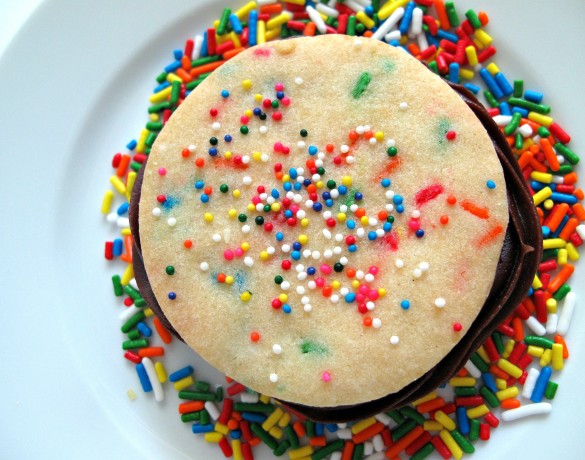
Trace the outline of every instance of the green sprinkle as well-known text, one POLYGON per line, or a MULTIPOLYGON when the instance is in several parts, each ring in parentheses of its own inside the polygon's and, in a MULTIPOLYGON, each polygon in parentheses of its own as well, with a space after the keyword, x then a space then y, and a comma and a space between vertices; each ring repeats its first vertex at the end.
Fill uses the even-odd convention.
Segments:
POLYGON ((277 448, 273 450, 273 454, 277 457, 281 456, 288 450, 291 445, 289 441, 285 440, 278 444, 277 448))
POLYGON ((539 104, 528 101, 522 98, 515 97, 511 97, 507 100, 509 104, 527 109, 527 110, 537 112, 537 113, 546 115, 550 113, 551 107, 543 104, 539 104))
POLYGON ((331 190, 336 188, 336 182, 333 180, 328 180, 326 186, 331 190))
POLYGON ((249 132, 249 128, 246 126, 244 125, 240 127, 240 132, 245 135, 247 135, 249 132))
POLYGON ((414 409, 411 407, 407 406, 400 409, 401 414, 405 416, 405 417, 415 421, 418 425, 423 425, 425 420, 424 416, 419 413, 414 409))
POLYGON ((429 63, 428 66, 431 71, 438 75, 439 73, 438 67, 436 61, 433 61, 429 63))
MULTIPOLYGON (((359 443, 361 444, 356 444, 353 452, 352 459, 353 460, 363 460, 365 448, 365 444, 363 443, 359 443)), ((349 16, 351 17, 349 18, 353 17, 355 16, 349 16)))
POLYGON ((337 439, 315 452, 311 456, 311 460, 321 460, 325 458, 331 454, 336 451, 340 451, 343 449, 345 442, 341 439, 337 439))
POLYGON ((223 193, 227 193, 229 191, 229 187, 226 183, 220 185, 220 192, 223 193))
POLYGON ((229 18, 231 13, 231 9, 227 8, 224 8, 224 9, 221 16, 219 24, 216 31, 218 35, 223 35, 226 33, 229 21, 229 18))
POLYGON ((290 443, 290 446, 294 449, 296 449, 300 447, 300 443, 299 442, 298 437, 291 424, 288 424, 284 429, 284 431, 290 443))
POLYGON ((395 423, 400 424, 404 422, 406 420, 404 416, 397 410, 393 410, 389 412, 387 412, 387 415, 392 418, 395 423))
POLYGON ((489 365, 482 359, 480 355, 476 352, 470 358, 471 362, 476 366, 481 373, 485 373, 489 371, 489 365))
POLYGON ((129 340, 137 340, 142 338, 142 336, 139 330, 137 329, 133 329, 129 331, 127 335, 129 340))
POLYGON ((179 80, 175 80, 172 84, 171 95, 169 99, 169 101, 172 105, 176 105, 177 104, 179 99, 181 86, 181 82, 179 80))
POLYGON ((316 436, 316 425, 314 421, 308 420, 307 419, 305 427, 306 429, 306 434, 308 438, 312 438, 316 436))
POLYGON ((238 220, 243 223, 247 221, 247 215, 245 214, 241 214, 238 216, 238 220))
POLYGON ((204 409, 200 411, 200 424, 205 425, 209 424, 210 422, 210 415, 208 411, 204 409))
POLYGON ((326 355, 330 352, 326 346, 313 341, 308 340, 304 340, 301 345, 301 350, 302 354, 311 354, 326 355))
POLYGON ((145 348, 149 346, 149 342, 148 339, 140 339, 138 340, 128 340, 123 342, 122 346, 123 350, 129 350, 139 348, 145 348))
POLYGON ((162 122, 159 122, 151 121, 147 123, 145 127, 149 130, 152 131, 159 131, 161 130, 163 126, 162 122))
POLYGON ((363 33, 365 30, 365 25, 361 23, 357 23, 355 29, 357 34, 363 34, 363 33))
POLYGON ((550 400, 554 399, 556 392, 558 388, 558 384, 556 382, 550 381, 549 381, 545 390, 545 397, 550 400))
POLYGON ((272 404, 254 403, 248 403, 236 402, 234 405, 234 410, 241 412, 251 412, 268 413, 272 413, 275 409, 272 404))
POLYGON ((398 152, 397 151, 396 147, 389 147, 387 150, 387 152, 388 156, 392 157, 396 156, 398 152))
POLYGON ((145 300, 142 298, 140 298, 134 301, 134 305, 138 308, 141 308, 146 306, 147 305, 145 300))
POLYGON ((500 355, 504 353, 505 348, 503 343, 502 334, 497 332, 494 332, 491 336, 492 339, 497 350, 500 355))
POLYGON ((178 395, 180 399, 192 400, 209 401, 215 401, 216 397, 215 393, 204 392, 200 392, 187 390, 181 390, 178 395))
POLYGON ((372 79, 371 74, 367 72, 363 72, 358 78, 352 90, 352 96, 354 99, 358 99, 363 96, 364 93, 367 89, 372 79))
POLYGON ((552 349, 553 341, 544 337, 543 337, 532 335, 524 337, 524 340, 526 344, 549 349, 552 349))
POLYGON ((145 318, 145 315, 144 310, 140 310, 132 316, 122 325, 121 330, 124 334, 128 332, 133 328, 141 321, 145 318))
POLYGON ((223 388, 222 386, 218 386, 216 389, 216 401, 221 402, 223 401, 224 397, 224 393, 223 388))
POLYGON ((482 396, 491 407, 497 407, 501 404, 499 400, 494 393, 485 386, 481 386, 480 393, 482 396))
POLYGON ((566 284, 563 284, 556 292, 553 296, 554 300, 560 301, 564 299, 565 297, 571 290, 570 286, 566 284))
POLYGON ((379 11, 380 5, 380 0, 372 0, 372 1, 371 5, 374 12, 377 13, 379 11))
POLYGON ((173 276, 175 272, 175 268, 171 265, 168 265, 165 270, 167 274, 168 275, 173 276))
POLYGON ((124 286, 124 290, 127 295, 134 300, 141 298, 140 292, 132 287, 129 283, 128 285, 124 286))
POLYGON ((139 172, 142 166, 142 164, 138 162, 133 161, 132 163, 131 161, 130 167, 133 171, 138 172, 139 172))
POLYGON ((274 281, 277 285, 283 284, 282 283, 284 280, 282 276, 279 275, 275 276, 274 281))
POLYGON ((504 134, 509 135, 513 134, 515 132, 519 125, 522 117, 520 113, 516 112, 512 115, 512 119, 504 129, 504 134))
POLYGON ((578 164, 580 159, 578 155, 576 154, 569 148, 565 145, 561 143, 555 143, 554 147, 571 165, 575 165, 578 164))
POLYGON ((491 92, 487 90, 484 91, 484 96, 489 105, 493 108, 495 108, 499 106, 499 102, 491 92))
POLYGON ((164 71, 156 77, 156 81, 160 84, 161 84, 165 81, 166 81, 168 74, 166 71, 164 71))
POLYGON ((537 131, 537 132, 540 137, 544 137, 546 138, 550 136, 550 131, 544 126, 540 126, 537 131))
POLYGON ((200 420, 200 413, 198 410, 197 412, 193 412, 187 413, 181 415, 181 419, 183 423, 195 422, 200 420))
POLYGON ((480 421, 477 419, 471 419, 470 422, 470 429, 469 438, 472 442, 480 438, 479 437, 480 421))
POLYGON ((406 419, 404 422, 392 430, 392 437, 393 441, 397 441, 406 435, 411 431, 418 425, 417 422, 411 419, 406 419))
POLYGON ((460 24, 459 18, 455 8, 455 6, 453 2, 445 2, 445 7, 449 21, 451 25, 451 26, 456 27, 460 24))
POLYGON ((167 109, 171 109, 171 105, 169 101, 164 101, 164 102, 157 104, 152 105, 148 108, 148 112, 149 114, 158 113, 167 109))
POLYGON ((283 24, 281 30, 280 35, 281 39, 285 39, 290 37, 291 35, 291 31, 287 25, 288 24, 283 24))
POLYGON ((206 382, 202 381, 197 381, 195 385, 195 389, 198 391, 207 392, 209 392, 210 386, 210 384, 206 382))
POLYGON ((573 172, 574 168, 569 164, 562 164, 559 169, 555 174, 565 175, 570 173, 573 172))
POLYGON ((454 387, 454 392, 456 396, 474 396, 478 394, 478 391, 476 387, 454 387))
POLYGON ((124 291, 123 287, 121 283, 121 279, 119 275, 116 275, 112 276, 112 282, 115 296, 121 296, 123 295, 124 291))
POLYGON ((513 90, 513 96, 517 98, 521 98, 523 94, 523 87, 524 83, 523 80, 516 80, 514 81, 513 90))
POLYGON ((145 145, 151 148, 155 141, 157 136, 157 132, 150 132, 145 141, 145 145))
POLYGON ((191 64, 194 68, 214 62, 221 60, 222 60, 222 56, 218 55, 213 55, 215 56, 210 56, 199 58, 195 60, 193 60, 191 64))
POLYGON ((456 429, 450 432, 450 433, 455 441, 459 446, 462 450, 463 452, 468 453, 472 453, 476 452, 474 446, 456 429))
POLYGON ((519 150, 521 150, 524 144, 524 140, 522 134, 519 132, 517 132, 515 136, 515 142, 514 147, 519 150))
POLYGON ((431 454, 433 453, 434 449, 434 447, 432 443, 428 442, 426 444, 410 457, 410 460, 422 460, 426 458, 431 454))
POLYGON ((546 261, 550 259, 556 259, 558 256, 558 249, 546 249, 548 250, 544 250, 542 256, 541 261, 546 261))
POLYGON ((478 29, 482 27, 481 21, 479 19, 476 13, 471 9, 467 11, 466 11, 465 15, 469 21, 472 27, 477 30, 478 29))
POLYGON ((256 423, 252 423, 250 426, 251 431, 267 445, 270 449, 275 450, 278 446, 277 441, 266 431, 262 427, 256 423))

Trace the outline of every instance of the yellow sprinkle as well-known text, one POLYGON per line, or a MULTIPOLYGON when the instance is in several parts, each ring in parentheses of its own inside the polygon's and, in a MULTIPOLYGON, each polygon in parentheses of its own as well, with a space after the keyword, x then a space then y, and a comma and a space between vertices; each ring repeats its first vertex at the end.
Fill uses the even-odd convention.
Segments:
POLYGON ((476 379, 472 377, 454 377, 449 380, 449 385, 456 387, 465 386, 474 386, 476 382, 476 379))
POLYGON ((562 370, 564 366, 563 355, 563 345, 559 343, 554 343, 552 346, 552 368, 555 370, 562 370))
POLYGON ((379 131, 375 133, 374 136, 377 141, 382 141, 384 138, 384 133, 381 131, 379 131))
POLYGON ((262 424, 262 428, 266 431, 268 431, 277 424, 281 417, 283 416, 284 412, 282 409, 277 407, 270 415, 262 424))
POLYGON ((351 176, 343 176, 342 179, 342 184, 346 186, 351 186, 353 182, 353 180, 351 176))
POLYGON ((250 248, 250 244, 247 242, 243 242, 240 247, 244 251, 248 251, 250 248))
POLYGON ((212 213, 205 213, 204 216, 204 220, 207 222, 212 222, 214 217, 212 213))
POLYGON ((138 139, 137 145, 136 149, 137 153, 144 153, 145 151, 145 142, 149 134, 149 130, 145 129, 142 129, 138 139))
POLYGON ((540 114, 536 112, 529 112, 528 117, 528 119, 542 125, 546 127, 548 127, 554 122, 553 118, 540 114))
POLYGON ((472 40, 473 44, 477 47, 477 49, 481 50, 485 48, 485 47, 480 40, 474 37, 472 40))
POLYGON ((494 63, 490 63, 490 64, 486 66, 486 68, 490 73, 491 75, 495 75, 498 73, 500 73, 500 70, 498 66, 494 63))
POLYGON ((529 345, 527 349, 527 354, 533 357, 540 358, 541 358, 544 352, 544 348, 532 345, 529 345))
POLYGON ((423 429, 426 431, 439 431, 443 429, 443 425, 442 424, 436 421, 432 420, 425 420, 423 425, 423 429))
POLYGON ((160 118, 158 114, 154 113, 153 113, 149 115, 150 120, 153 121, 159 121, 160 118))
POLYGON ((541 203, 546 199, 551 197, 552 193, 552 189, 549 187, 545 187, 533 195, 533 201, 535 206, 539 205, 541 203))
POLYGON ((276 439, 278 439, 282 438, 283 434, 283 430, 281 429, 277 426, 273 426, 269 431, 268 429, 269 434, 276 439))
POLYGON ((241 194, 241 191, 237 189, 233 191, 232 194, 234 198, 240 198, 241 194))
POLYGON ((543 249, 546 249, 565 248, 567 243, 566 241, 560 238, 549 238, 551 239, 547 239, 543 240, 543 249))
POLYGON ((255 94, 254 98, 256 102, 261 102, 263 98, 264 97, 260 94, 259 93, 255 94))
POLYGON ((352 280, 352 287, 355 289, 359 288, 360 284, 361 283, 357 280, 352 280))
POLYGON ((129 202, 131 199, 131 195, 133 188, 137 175, 137 173, 133 171, 129 171, 128 174, 126 184, 126 197, 129 202))
POLYGON ((123 228, 121 231, 121 235, 126 236, 127 236, 131 235, 131 231, 130 228, 123 228))
POLYGON ((227 425, 222 424, 218 422, 217 422, 214 427, 215 431, 227 436, 228 432, 229 434, 229 429, 227 425))
POLYGON ((240 299, 245 302, 248 302, 251 298, 251 294, 249 291, 245 291, 240 295, 240 299))
POLYGON ((241 42, 237 34, 233 31, 229 34, 230 41, 231 40, 234 44, 236 49, 237 48, 242 47, 241 42))
POLYGON ((306 0, 286 0, 286 3, 288 3, 296 5, 304 6, 306 2, 306 0))
POLYGON ((272 203, 271 207, 271 211, 275 212, 279 212, 281 208, 281 204, 277 202, 273 203, 272 203))
POLYGON ((287 302, 288 300, 288 295, 284 293, 281 293, 278 298, 283 303, 287 302))
POLYGON ((239 439, 232 439, 231 444, 232 449, 233 453, 233 459, 236 460, 244 460, 244 459, 241 448, 241 440, 239 439))
POLYGON ((552 358, 552 350, 550 349, 545 349, 543 354, 540 360, 540 366, 542 367, 546 366, 551 362, 552 358))
POLYGON ((559 249, 557 260, 558 265, 566 265, 568 262, 568 253, 567 249, 563 248, 561 249, 559 249))
POLYGON ((121 284, 124 286, 128 285, 134 276, 133 264, 128 264, 128 265, 121 279, 121 284))
POLYGON ((436 398, 437 397, 437 393, 438 392, 434 391, 412 402, 412 405, 417 406, 423 403, 431 400, 436 398))
POLYGON ((375 417, 371 417, 366 419, 365 419, 358 422, 351 427, 352 434, 356 434, 359 433, 364 430, 376 423, 376 421, 375 417))
POLYGON ((402 35, 399 40, 399 44, 402 45, 406 45, 408 42, 408 37, 406 35, 402 35))
POLYGON ((504 390, 501 390, 495 393, 495 394, 498 399, 498 400, 502 401, 516 397, 519 393, 518 387, 516 386, 512 386, 504 390))
POLYGON ((482 359, 485 363, 489 364, 491 361, 487 353, 482 344, 482 346, 478 348, 477 352, 482 359))
POLYGON ((271 398, 269 396, 265 395, 260 395, 259 399, 263 404, 267 404, 269 403, 271 398))
POLYGON ((507 384, 506 380, 498 378, 496 380, 496 388, 499 390, 503 390, 507 388, 507 384))
POLYGON ((154 313, 151 308, 146 308, 144 311, 146 317, 149 318, 154 316, 154 313))
POLYGON ((166 382, 168 378, 167 376, 167 372, 163 363, 159 361, 156 361, 154 365, 156 374, 158 379, 160 383, 164 383, 166 382))
POLYGON ((440 437, 447 447, 455 460, 460 460, 463 456, 463 451, 455 441, 451 435, 447 430, 441 430, 439 434, 440 437))
POLYGON ((222 440, 223 436, 221 433, 215 432, 211 432, 209 433, 205 433, 204 438, 206 442, 213 443, 218 443, 222 440))
POLYGON ((300 234, 298 238, 299 243, 304 244, 306 244, 308 241, 308 236, 304 234, 300 234))
POLYGON ((242 87, 246 90, 250 90, 252 87, 252 81, 248 79, 242 81, 242 87))
POLYGON ((474 46, 467 46, 465 49, 466 55, 470 66, 474 66, 478 64, 479 62, 477 56, 476 50, 474 46))
POLYGON ((566 249, 568 257, 571 261, 575 261, 579 259, 580 256, 578 251, 575 246, 571 243, 567 241, 566 248, 566 249))
POLYGON ((267 21, 266 25, 267 29, 273 29, 278 28, 289 21, 292 17, 292 13, 291 15, 288 11, 275 16, 268 21, 267 21))
POLYGON ((397 0, 393 2, 388 2, 382 7, 379 9, 378 16, 380 20, 384 20, 390 16, 395 10, 408 4, 410 0, 397 0))
POLYGON ((252 155, 253 160, 257 161, 261 161, 262 156, 261 152, 255 151, 257 152, 253 152, 252 155))
POLYGON ((452 431, 456 428, 456 425, 454 421, 446 415, 443 411, 439 410, 435 412, 435 420, 445 427, 447 430, 452 431))
POLYGON ((539 182, 548 184, 552 183, 553 175, 551 174, 541 172, 537 171, 532 171, 530 177, 534 180, 539 182))
POLYGON ((230 275, 225 277, 225 283, 229 285, 233 284, 234 280, 234 277, 230 275))
POLYGON ((268 260, 270 257, 269 253, 268 252, 263 250, 263 251, 260 252, 260 259, 264 261, 268 260))
POLYGON ((515 341, 511 339, 507 341, 505 347, 502 357, 507 359, 510 355, 515 345, 515 341))
POLYGON ((317 181, 316 184, 315 184, 318 189, 322 189, 325 185, 323 181, 317 181))
POLYGON ((557 311, 557 301, 553 298, 551 298, 546 301, 547 313, 556 313, 557 311))
POLYGON ((551 210, 554 206, 554 201, 550 199, 548 199, 544 201, 544 208, 547 210, 551 210))
POLYGON ((336 280, 333 280, 331 284, 332 288, 337 290, 338 289, 339 289, 341 285, 340 281, 336 280))
POLYGON ((252 110, 248 109, 245 111, 245 115, 249 118, 252 118, 253 114, 252 110))
POLYGON ((228 159, 228 160, 232 158, 232 152, 230 151, 226 151, 226 153, 225 151, 223 155, 224 157, 224 158, 228 159))
POLYGON ((172 90, 172 86, 169 86, 151 95, 149 98, 149 100, 152 104, 156 104, 161 103, 167 100, 167 99, 170 95, 172 90))
POLYGON ((254 211, 256 208, 254 204, 250 203, 247 206, 247 210, 250 211, 254 211))
POLYGON ((173 383, 175 390, 180 391, 186 388, 195 383, 194 380, 192 376, 188 376, 173 383))
POLYGON ((307 218, 303 218, 300 222, 302 227, 307 227, 309 224, 309 219, 307 218))
POLYGON ((537 275, 535 275, 533 281, 532 286, 534 290, 538 289, 542 287, 542 283, 537 275))
POLYGON ((461 68, 459 72, 459 73, 460 78, 467 80, 471 80, 474 78, 475 74, 475 73, 473 70, 465 68, 461 68))
POLYGON ((492 37, 488 34, 482 29, 477 29, 475 32, 475 37, 485 46, 489 46, 493 41, 492 37))
POLYGON ((179 81, 177 82, 183 83, 183 81, 180 77, 175 74, 171 72, 167 76, 167 80, 169 83, 173 83, 175 81, 179 81))
POLYGON ((286 427, 290 423, 291 419, 291 416, 289 412, 285 412, 283 416, 280 419, 278 423, 278 426, 282 428, 286 427))
POLYGON ((266 25, 265 21, 258 21, 257 24, 257 44, 260 45, 264 44, 266 41, 266 25))
POLYGON ((481 405, 467 410, 467 416, 471 419, 479 418, 485 415, 490 412, 489 408, 484 404, 481 405))
POLYGON ((362 216, 360 219, 361 224, 363 225, 367 225, 369 224, 369 220, 368 216, 362 216))
POLYGON ((384 288, 379 288, 378 290, 378 294, 380 297, 384 297, 387 293, 386 289, 384 288))
POLYGON ((284 174, 282 178, 283 183, 284 182, 286 182, 290 181, 290 175, 286 174, 284 174))
POLYGON ((251 1, 246 4, 237 10, 233 13, 237 16, 240 21, 245 20, 246 20, 249 14, 252 10, 256 9, 257 5, 255 1, 251 1))
POLYGON ((303 457, 308 457, 312 455, 313 453, 313 447, 309 445, 296 449, 293 449, 288 451, 290 460, 299 460, 303 457))
POLYGON ((347 217, 345 213, 340 212, 340 213, 337 214, 337 220, 340 222, 345 222, 346 218, 347 217))
MULTIPOLYGON (((217 19, 213 21, 213 28, 216 29, 217 29, 220 23, 220 21, 221 20, 217 19)), ((217 35, 216 33, 216 40, 218 36, 217 35)))
POLYGON ((106 215, 110 212, 114 197, 114 194, 112 190, 107 190, 104 195, 102 202, 101 209, 101 213, 106 215))
POLYGON ((110 182, 115 189, 117 191, 122 195, 126 196, 126 187, 125 185, 119 177, 115 175, 114 175, 110 177, 110 182))
POLYGON ((507 360, 502 358, 497 363, 497 367, 499 368, 508 374, 515 378, 518 378, 522 376, 523 370, 518 367, 507 360))
POLYGON ((232 208, 228 212, 228 216, 231 218, 235 218, 237 215, 237 210, 232 208))

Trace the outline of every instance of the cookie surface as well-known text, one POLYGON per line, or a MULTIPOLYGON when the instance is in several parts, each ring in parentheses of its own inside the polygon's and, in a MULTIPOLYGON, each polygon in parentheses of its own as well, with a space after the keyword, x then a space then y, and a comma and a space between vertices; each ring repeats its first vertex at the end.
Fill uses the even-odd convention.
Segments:
POLYGON ((320 407, 355 404, 396 392, 436 365, 466 333, 490 292, 508 221, 508 210, 502 169, 485 129, 457 94, 414 59, 384 43, 344 36, 323 36, 275 42, 243 52, 216 70, 186 99, 157 138, 146 167, 140 202, 140 238, 148 280, 165 314, 186 342, 215 367, 255 390, 284 400, 320 407))

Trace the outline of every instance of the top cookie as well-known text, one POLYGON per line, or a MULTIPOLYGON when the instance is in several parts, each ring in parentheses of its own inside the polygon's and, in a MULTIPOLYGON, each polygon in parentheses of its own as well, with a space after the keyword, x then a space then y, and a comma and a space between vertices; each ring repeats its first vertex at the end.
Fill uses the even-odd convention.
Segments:
POLYGON ((502 170, 488 134, 468 107, 448 85, 409 55, 375 39, 329 35, 273 42, 244 51, 220 67, 192 92, 171 118, 155 142, 146 167, 140 201, 140 235, 143 257, 150 284, 164 313, 187 343, 215 367, 254 390, 291 402, 320 407, 357 404, 397 392, 435 366, 469 330, 491 289, 508 221, 507 193, 502 170))

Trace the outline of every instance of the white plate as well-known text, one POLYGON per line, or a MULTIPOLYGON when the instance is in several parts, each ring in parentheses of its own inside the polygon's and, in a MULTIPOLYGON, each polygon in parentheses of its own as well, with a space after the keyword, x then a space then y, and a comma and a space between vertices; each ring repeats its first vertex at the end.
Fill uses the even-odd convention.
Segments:
MULTIPOLYGON (((180 423, 176 409, 177 398, 172 390, 163 406, 141 391, 132 367, 121 358, 116 305, 110 290, 111 265, 103 259, 103 241, 112 234, 99 213, 100 200, 108 184, 110 157, 138 134, 146 119, 147 98, 162 67, 172 60, 172 51, 220 16, 223 6, 237 6, 244 2, 201 0, 71 2, 64 0, 45 0, 21 29, 0 60, 0 85, 3 103, 0 128, 2 168, 0 203, 2 317, 0 324, 2 355, 0 457, 14 459, 34 458, 85 459, 119 458, 212 459, 224 456, 180 423), (135 389, 139 398, 132 403, 125 394, 128 388, 135 389)), ((581 0, 493 2, 486 0, 460 0, 455 3, 461 13, 469 7, 487 10, 492 22, 487 28, 499 50, 495 60, 510 79, 524 78, 527 87, 543 90, 556 118, 574 138, 571 145, 577 153, 585 153, 582 76, 585 70, 580 44, 585 5, 581 0)), ((585 399, 580 390, 585 372, 585 338, 577 332, 585 326, 585 317, 578 306, 567 340, 572 353, 565 370, 552 377, 561 384, 550 417, 499 425, 488 444, 477 442, 476 460, 512 455, 518 458, 579 458, 583 441, 570 430, 581 425, 585 399)), ((190 353, 176 344, 166 365, 170 369, 188 361, 197 363, 190 353)), ((582 297, 585 270, 581 266, 570 284, 582 297)), ((197 375, 206 379, 216 374, 203 364, 197 366, 197 375)), ((255 458, 271 458, 266 450, 255 458)))

